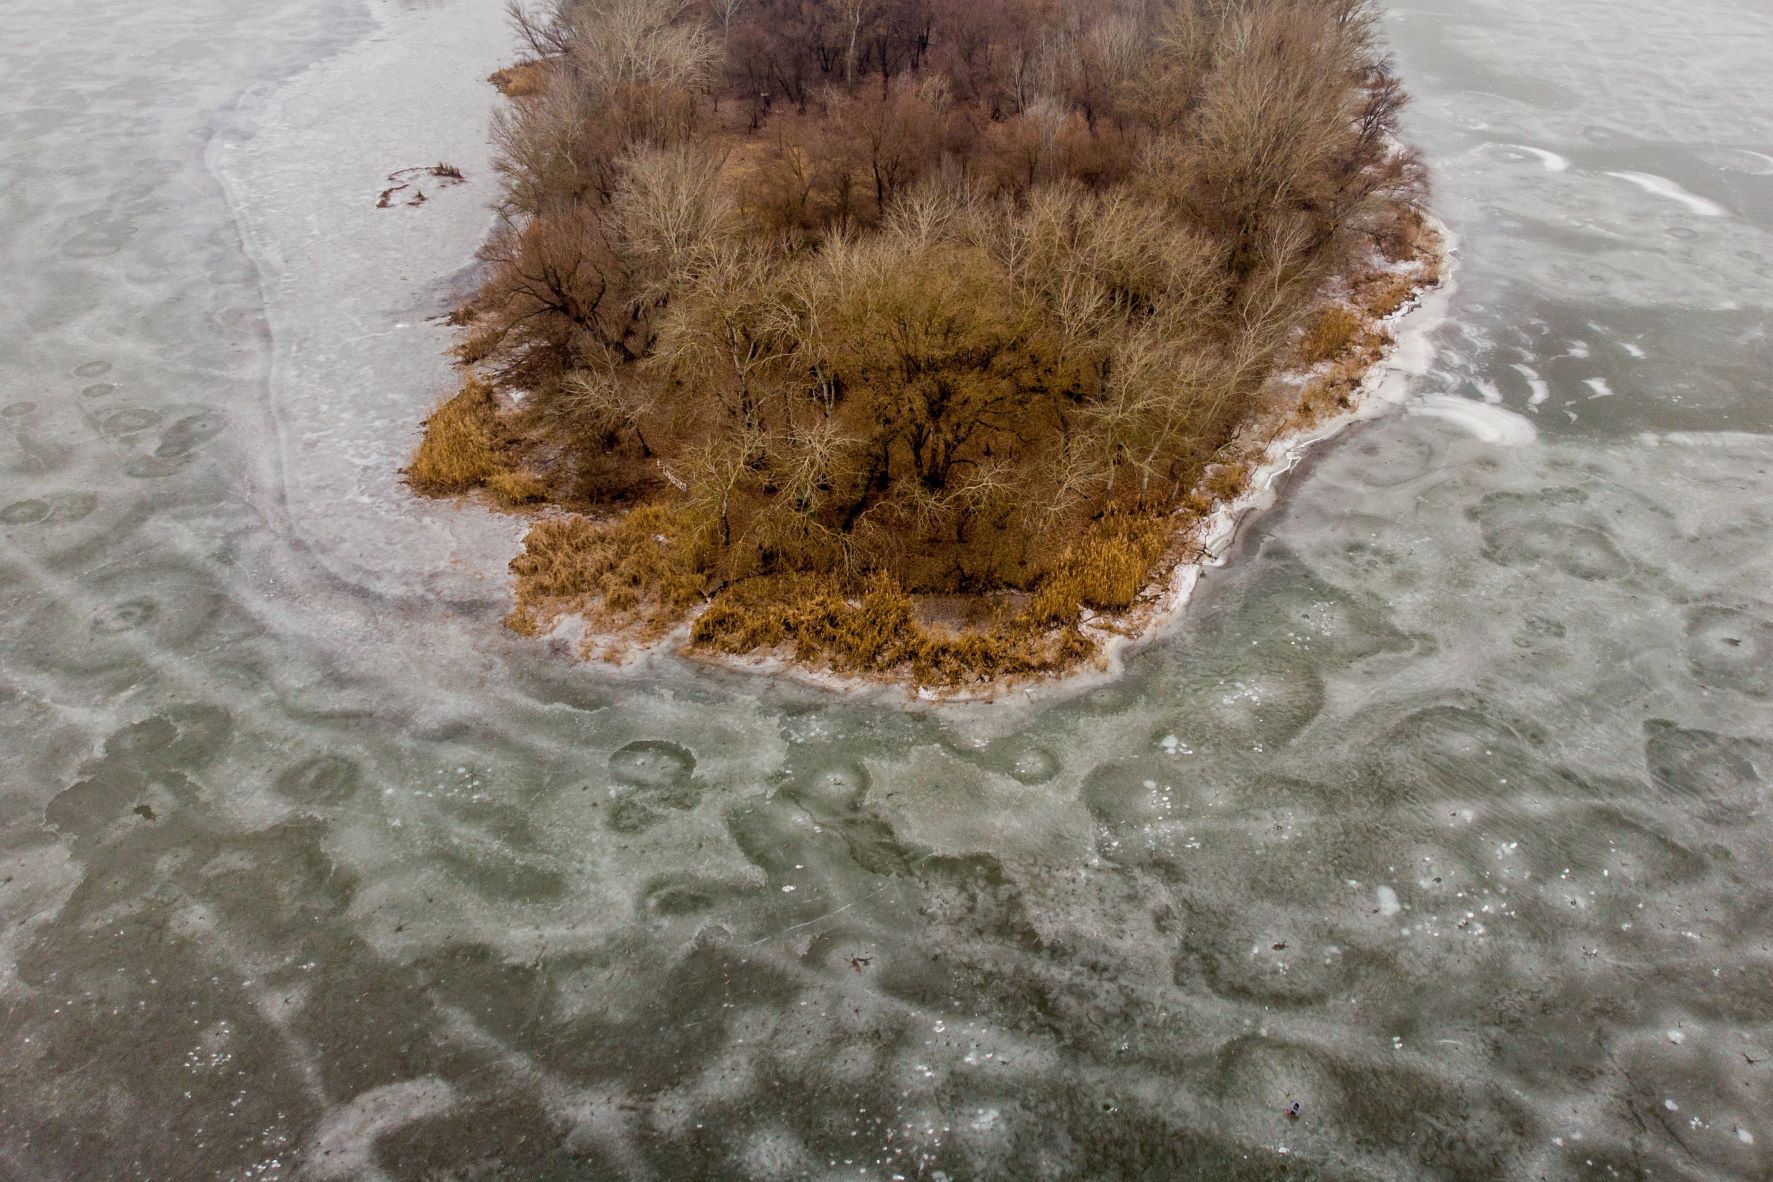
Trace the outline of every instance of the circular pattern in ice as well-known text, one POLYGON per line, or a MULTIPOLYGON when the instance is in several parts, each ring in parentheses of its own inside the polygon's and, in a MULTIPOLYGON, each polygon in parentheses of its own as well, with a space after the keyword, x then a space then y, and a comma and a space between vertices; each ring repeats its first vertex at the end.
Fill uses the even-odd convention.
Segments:
POLYGON ((0 509, 0 523, 8 525, 26 525, 39 523, 47 519, 51 513, 51 507, 48 502, 38 499, 28 499, 10 504, 0 509))
POLYGON ((665 740, 639 740, 628 744, 611 754, 609 761, 613 798, 605 813, 605 825, 618 832, 637 833, 648 829, 664 818, 663 809, 692 810, 701 800, 702 790, 695 778, 696 759, 686 747, 665 740))
POLYGON ((105 416, 101 421, 101 425, 106 434, 117 436, 130 435, 150 428, 161 422, 162 413, 151 408, 138 407, 120 409, 105 416))
POLYGON ((149 656, 183 652, 221 620, 225 600, 201 574, 180 565, 147 561, 116 567, 82 582, 70 599, 48 603, 36 613, 24 635, 20 650, 34 659, 73 672, 95 673, 139 664, 149 656))
POLYGON ((612 779, 619 784, 646 789, 666 789, 687 783, 694 774, 696 760, 688 749, 676 743, 660 740, 639 740, 628 744, 614 752, 608 760, 612 779))
POLYGON ((870 787, 870 778, 861 764, 848 760, 821 765, 809 774, 795 778, 788 789, 789 794, 804 807, 820 815, 838 816, 852 811, 860 806, 870 787))
POLYGON ((1686 646, 1689 663, 1694 676, 1700 683, 1715 688, 1736 691, 1764 699, 1773 690, 1773 611, 1708 606, 1695 609, 1689 616, 1686 631, 1686 646))
POLYGON ((332 805, 341 803, 356 795, 362 785, 362 772, 358 763, 342 755, 326 754, 305 760, 287 769, 276 778, 275 789, 278 794, 295 803, 332 805))
POLYGON ((155 453, 159 458, 170 458, 182 456, 218 434, 225 428, 226 417, 218 412, 204 411, 181 417, 163 433, 161 442, 155 453))
POLYGON ((1031 745, 1018 749, 1009 760, 1009 774, 1020 783, 1031 786, 1045 783, 1053 779, 1062 768, 1057 756, 1045 747, 1031 745))

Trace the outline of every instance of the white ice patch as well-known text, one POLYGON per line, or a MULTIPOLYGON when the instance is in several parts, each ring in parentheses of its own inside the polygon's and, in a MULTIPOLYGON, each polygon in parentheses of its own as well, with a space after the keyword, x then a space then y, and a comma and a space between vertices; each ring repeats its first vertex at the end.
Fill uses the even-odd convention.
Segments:
POLYGON ((1445 395, 1428 395, 1409 408, 1410 413, 1447 421, 1469 432, 1485 443, 1503 446, 1521 446, 1532 443, 1537 437, 1537 430, 1527 418, 1501 407, 1445 395))
POLYGON ((457 1094, 452 1084, 433 1075, 394 1083, 363 1092, 347 1103, 335 1106, 322 1115, 307 1156, 311 1166, 311 1176, 323 1179, 356 1179, 379 1176, 374 1167, 374 1141, 385 1132, 445 1112, 457 1102, 457 1094))
POLYGON ((1394 889, 1386 885, 1380 885, 1375 888, 1375 893, 1379 906, 1379 911, 1382 916, 1388 917, 1397 915, 1401 910, 1401 904, 1394 889))
POLYGON ((1502 394, 1498 387, 1492 382, 1474 379, 1473 384, 1481 395, 1486 403, 1497 404, 1502 402, 1502 394))
POLYGON ((1687 191, 1672 180, 1653 174, 1634 172, 1609 172, 1607 175, 1623 180, 1653 195, 1680 203, 1699 216, 1714 217, 1726 216, 1727 211, 1716 203, 1687 191))
POLYGON ((1638 360, 1642 360, 1647 357, 1647 353, 1642 347, 1630 342, 1620 342, 1620 347, 1631 357, 1638 360))
POLYGON ((1612 397, 1616 394, 1604 377, 1586 378, 1584 383, 1592 392, 1589 398, 1594 399, 1612 397))
POLYGON ((1519 144, 1500 144, 1495 146, 1506 151, 1523 153, 1538 160, 1545 170, 1557 173, 1567 172, 1572 165, 1568 159, 1557 153, 1545 149, 1519 144))
POLYGON ((1160 747, 1165 754, 1174 756, 1183 755, 1193 755, 1193 749, 1174 734, 1164 736, 1160 743, 1160 747))
POLYGON ((1727 170, 1752 175, 1773 175, 1773 156, 1760 152, 1747 149, 1728 149, 1721 153, 1722 161, 1718 166, 1727 170))
POLYGON ((1523 364, 1516 364, 1512 367, 1520 373, 1527 382, 1530 391, 1529 406, 1536 406, 1546 401, 1549 397, 1550 392, 1548 383, 1530 366, 1523 364))
POLYGON ((439 301, 452 272, 469 265, 490 230, 497 183, 486 126, 499 101, 491 87, 461 81, 485 76, 516 53, 496 4, 457 4, 430 16, 404 15, 404 5, 372 6, 387 21, 383 30, 266 92, 253 92, 210 144, 206 158, 228 196, 247 252, 257 265, 273 352, 264 397, 274 411, 287 529, 299 536, 305 551, 341 579, 384 599, 482 601, 487 573, 500 570, 516 548, 524 526, 481 507, 418 500, 398 475, 428 407, 462 380, 445 355, 448 331, 409 314, 439 301), (466 174, 463 183, 430 192, 424 207, 377 208, 376 194, 391 169, 422 165, 446 160, 466 174))

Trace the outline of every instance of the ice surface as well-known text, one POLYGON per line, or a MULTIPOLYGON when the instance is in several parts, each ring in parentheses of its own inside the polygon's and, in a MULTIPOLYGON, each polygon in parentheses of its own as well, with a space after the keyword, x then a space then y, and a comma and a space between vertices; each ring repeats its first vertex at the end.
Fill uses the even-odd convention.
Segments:
POLYGON ((490 204, 497 191, 486 130, 496 94, 485 78, 516 52, 499 5, 460 3, 430 11, 383 4, 377 18, 399 34, 363 38, 270 92, 248 95, 229 130, 210 141, 207 160, 227 190, 248 253, 258 266, 272 337, 271 380, 279 483, 292 539, 341 577, 376 594, 489 598, 502 591, 503 563, 520 531, 508 518, 413 497, 400 482, 399 469, 411 452, 420 420, 457 380, 443 352, 450 340, 437 323, 472 288, 464 269, 494 222, 490 204), (439 163, 459 168, 466 183, 448 184, 420 173, 412 191, 426 195, 423 205, 377 206, 392 174, 439 163))
POLYGON ((1463 428, 1484 442, 1505 446, 1522 446, 1535 441, 1537 431, 1532 422, 1519 414, 1489 401, 1478 403, 1451 396, 1430 394, 1412 402, 1408 409, 1412 414, 1440 419, 1463 428))
MULTIPOLYGON (((1550 398, 1550 389, 1548 384, 1531 366, 1516 363, 1513 367, 1526 381, 1531 392, 1526 404, 1530 407, 1536 407, 1550 398)), ((1486 401, 1500 401, 1499 397, 1495 399, 1486 399, 1486 401)))
POLYGON ((1569 159, 1564 156, 1546 149, 1516 144, 1499 144, 1495 147, 1506 156, 1511 153, 1524 153, 1539 161, 1546 170, 1552 172, 1567 172, 1571 166, 1569 159))
POLYGON ((1696 196, 1668 178, 1637 172, 1611 172, 1607 175, 1623 180, 1650 194, 1679 203, 1698 215, 1708 217, 1724 217, 1728 212, 1718 203, 1696 196))
POLYGON ((1773 294, 1773 195, 1764 178, 1773 15, 1741 0, 1398 1, 1388 22, 1463 266, 1445 325, 1393 375, 1399 406, 1307 455, 1272 512, 1248 522, 1173 638, 1131 658, 1125 676, 1069 702, 914 712, 660 662, 636 673, 584 667, 498 630, 513 520, 407 497, 392 472, 449 374, 439 325, 487 219, 484 74, 511 54, 497 0, 183 0, 176 5, 24 0, 0 49, 7 347, 0 362, 0 1174, 25 1178, 1119 1178, 1767 1178, 1773 917, 1773 509, 1765 330, 1773 294), (470 177, 418 207, 374 208, 388 173, 445 157, 470 177), (1729 214, 1713 218, 1607 174, 1660 177, 1729 214))

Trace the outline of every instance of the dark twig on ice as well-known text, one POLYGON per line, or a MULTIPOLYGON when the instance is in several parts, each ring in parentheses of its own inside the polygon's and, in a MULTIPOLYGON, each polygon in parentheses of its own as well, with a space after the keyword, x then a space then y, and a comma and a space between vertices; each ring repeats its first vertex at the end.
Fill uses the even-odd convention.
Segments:
MULTIPOLYGON (((415 178, 427 176, 437 179, 440 183, 437 187, 448 187, 466 182, 465 174, 457 167, 444 162, 439 162, 430 166, 418 166, 401 169, 387 175, 391 185, 379 194, 376 207, 383 209, 393 207, 395 195, 414 187, 415 178)), ((427 198, 422 189, 416 189, 413 197, 399 203, 415 207, 424 204, 427 198)))

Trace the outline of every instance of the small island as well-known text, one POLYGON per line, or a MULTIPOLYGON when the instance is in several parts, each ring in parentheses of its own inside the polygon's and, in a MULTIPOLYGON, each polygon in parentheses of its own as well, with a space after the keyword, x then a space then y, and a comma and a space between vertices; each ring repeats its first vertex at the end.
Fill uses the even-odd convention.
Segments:
POLYGON ((503 193, 478 293, 456 313, 464 384, 431 413, 406 477, 421 494, 479 496, 534 517, 514 571, 513 629, 571 638, 583 655, 613 659, 662 643, 711 659, 964 696, 1089 667, 1109 641, 1149 626, 1178 567, 1199 560, 1202 530, 1242 497, 1276 442, 1343 416, 1392 340, 1388 322, 1440 279, 1442 241, 1424 211, 1425 170, 1395 136, 1405 95, 1381 51, 1370 0, 558 0, 547 13, 512 9, 528 58, 493 78, 510 100, 495 126, 503 193))

